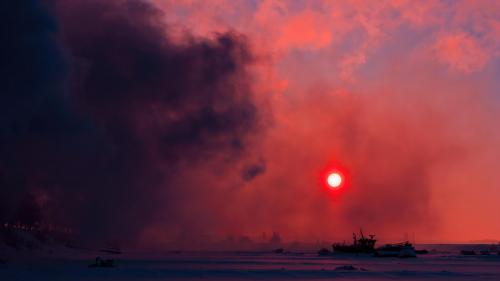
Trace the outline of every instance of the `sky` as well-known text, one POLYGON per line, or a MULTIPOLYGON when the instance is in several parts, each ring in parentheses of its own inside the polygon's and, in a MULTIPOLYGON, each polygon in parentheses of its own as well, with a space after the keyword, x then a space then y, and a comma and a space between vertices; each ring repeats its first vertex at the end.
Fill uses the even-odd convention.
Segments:
POLYGON ((260 237, 262 233, 279 232, 286 241, 343 240, 360 228, 385 240, 401 240, 408 232, 418 241, 460 242, 485 239, 500 239, 500 176, 500 134, 497 123, 500 117, 500 1, 375 1, 167 0, 52 0, 44 2, 29 0, 0 6, 7 26, 0 31, 2 39, 0 146, 0 219, 6 222, 41 223, 69 226, 84 240, 173 247, 199 245, 231 236, 260 237), (345 183, 336 191, 325 186, 326 173, 332 169, 342 172, 345 183))

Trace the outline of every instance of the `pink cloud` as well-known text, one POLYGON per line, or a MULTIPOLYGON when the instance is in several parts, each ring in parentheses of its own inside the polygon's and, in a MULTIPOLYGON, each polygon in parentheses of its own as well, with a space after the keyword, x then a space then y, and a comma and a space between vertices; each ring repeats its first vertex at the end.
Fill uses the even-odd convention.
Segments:
POLYGON ((464 75, 479 73, 499 57, 500 28, 498 2, 475 1, 279 1, 266 0, 249 7, 245 1, 221 1, 217 8, 197 2, 172 2, 172 6, 183 9, 182 17, 165 9, 166 18, 174 18, 203 35, 229 27, 245 34, 262 61, 253 67, 258 97, 266 109, 272 127, 253 149, 267 157, 267 172, 236 196, 241 208, 233 209, 235 228, 242 232, 279 229, 298 238, 310 237, 310 229, 332 232, 368 225, 378 233, 390 235, 405 227, 413 227, 432 238, 480 239, 479 235, 500 234, 500 228, 488 225, 488 220, 495 220, 495 208, 491 198, 497 198, 494 163, 500 153, 495 144, 499 134, 491 133, 498 110, 484 111, 488 101, 483 100, 496 82, 487 77, 463 79, 464 75), (333 157, 347 163, 356 177, 357 190, 348 193, 341 203, 329 201, 314 184, 315 172, 333 157), (370 201, 372 193, 381 202, 388 199, 386 211, 370 201), (245 216, 247 210, 252 210, 253 218, 242 223, 237 219, 245 216), (465 232, 458 228, 465 221, 473 227, 465 232), (474 210, 464 209, 469 200, 476 202, 474 210), (480 205, 481 200, 491 203, 487 208, 480 205), (329 219, 334 220, 330 226, 323 225, 329 219), (384 226, 385 218, 394 223, 384 226), (392 202, 407 202, 393 207, 392 202), (371 214, 377 214, 379 220, 372 219, 371 214))
POLYGON ((485 50, 475 38, 463 32, 447 34, 440 37, 438 37, 433 47, 438 60, 452 69, 466 73, 478 71, 482 69, 488 62, 490 58, 490 54, 485 50))

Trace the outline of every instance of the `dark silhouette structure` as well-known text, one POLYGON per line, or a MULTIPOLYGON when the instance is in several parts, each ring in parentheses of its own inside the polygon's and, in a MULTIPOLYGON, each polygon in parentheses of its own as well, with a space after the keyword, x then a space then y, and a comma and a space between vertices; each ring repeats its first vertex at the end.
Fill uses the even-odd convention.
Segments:
POLYGON ((114 261, 113 259, 103 259, 100 257, 96 257, 95 262, 95 263, 89 265, 89 267, 93 268, 94 267, 113 267, 115 266, 114 261))
POLYGON ((369 235, 369 239, 365 237, 362 230, 360 228, 360 236, 359 240, 354 232, 353 235, 353 244, 349 245, 342 243, 336 243, 332 245, 333 250, 334 252, 355 253, 371 253, 375 252, 375 246, 376 240, 374 235, 369 235))

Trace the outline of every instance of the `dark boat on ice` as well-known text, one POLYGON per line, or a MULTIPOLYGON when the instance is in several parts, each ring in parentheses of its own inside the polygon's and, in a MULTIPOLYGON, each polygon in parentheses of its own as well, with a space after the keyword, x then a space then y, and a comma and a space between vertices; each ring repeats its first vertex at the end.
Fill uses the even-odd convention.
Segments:
POLYGON ((96 257, 95 262, 95 263, 88 265, 88 267, 93 268, 100 267, 104 267, 108 268, 113 267, 115 266, 114 261, 113 259, 103 259, 99 257, 96 257))
POLYGON ((416 253, 415 249, 412 244, 408 242, 392 244, 387 244, 377 249, 376 250, 374 256, 379 257, 394 257, 405 258, 416 257, 416 253))
POLYGON ((476 255, 476 252, 473 250, 461 250, 460 254, 462 255, 466 255, 468 256, 472 255, 476 255))
POLYGON ((375 246, 376 240, 374 235, 369 235, 369 238, 365 237, 361 229, 360 232, 360 236, 359 240, 354 232, 353 235, 353 244, 349 245, 344 243, 336 243, 332 245, 333 251, 339 253, 373 253, 375 250, 375 246))
POLYGON ((318 252, 318 255, 321 256, 327 256, 331 255, 332 252, 329 250, 325 248, 321 248, 318 252))

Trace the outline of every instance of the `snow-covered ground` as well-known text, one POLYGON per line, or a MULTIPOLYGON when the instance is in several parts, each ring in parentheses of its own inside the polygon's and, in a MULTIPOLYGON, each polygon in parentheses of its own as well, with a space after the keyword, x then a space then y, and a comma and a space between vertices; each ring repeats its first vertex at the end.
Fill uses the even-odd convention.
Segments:
POLYGON ((4 253, 0 258, 6 258, 7 262, 0 265, 0 280, 44 281, 115 280, 265 280, 279 279, 308 280, 324 279, 349 280, 500 280, 500 255, 478 256, 461 256, 455 249, 450 251, 439 251, 413 259, 381 258, 366 256, 343 255, 331 257, 319 257, 313 253, 283 255, 267 253, 195 253, 191 252, 155 254, 149 253, 126 253, 119 255, 104 254, 96 251, 62 250, 40 252, 4 253), (117 266, 113 268, 89 268, 88 264, 92 263, 96 256, 107 258, 114 258, 117 266), (338 268, 347 265, 352 265, 354 270, 338 268))

